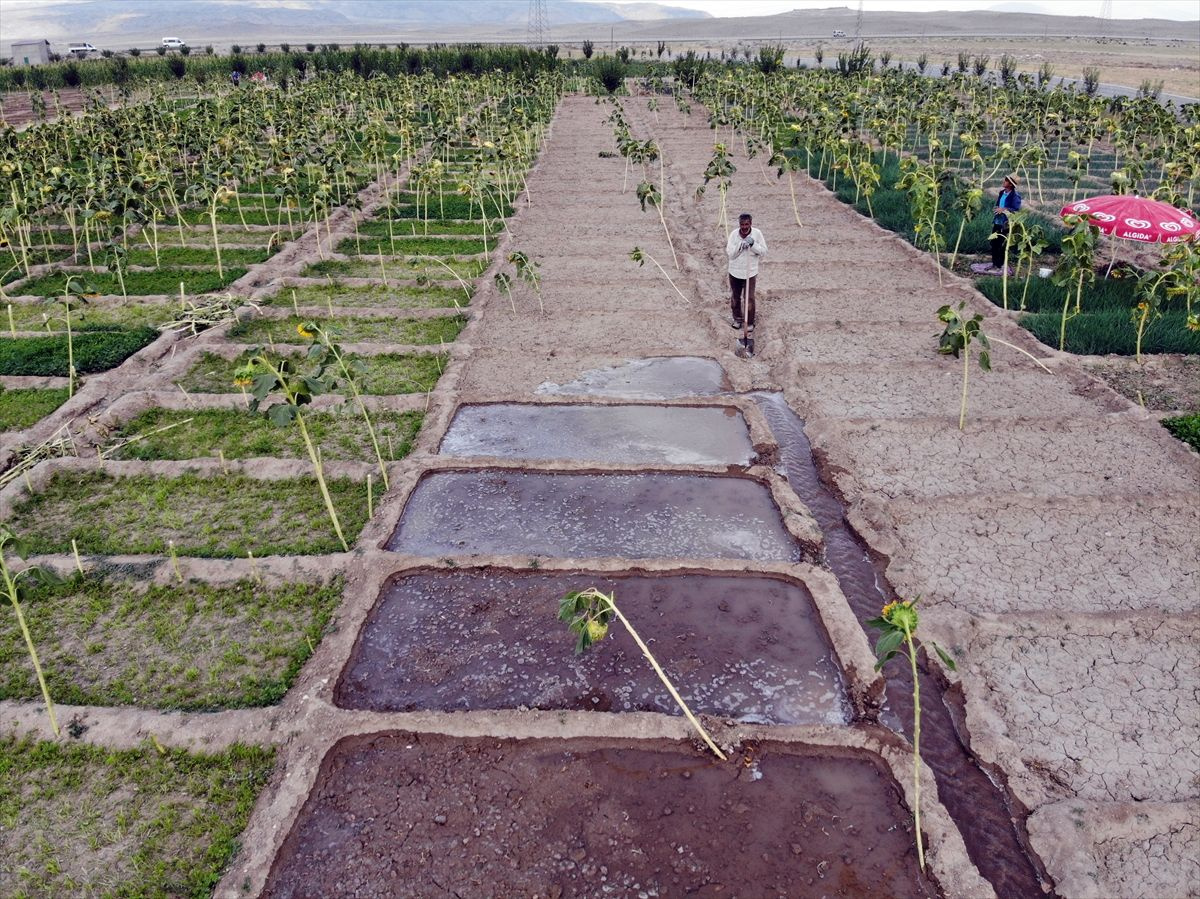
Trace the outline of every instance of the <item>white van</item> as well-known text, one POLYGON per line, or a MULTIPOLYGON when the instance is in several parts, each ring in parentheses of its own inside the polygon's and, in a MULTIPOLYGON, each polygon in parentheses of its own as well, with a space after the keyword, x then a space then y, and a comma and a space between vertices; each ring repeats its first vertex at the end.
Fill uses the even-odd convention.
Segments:
POLYGON ((181 49, 186 43, 177 37, 164 37, 161 41, 162 46, 171 49, 181 49))
POLYGON ((846 35, 843 30, 834 30, 832 34, 834 38, 842 37, 843 39, 846 35))
POLYGON ((70 44, 67 49, 67 53, 79 57, 85 57, 93 53, 98 52, 96 48, 88 42, 70 44))

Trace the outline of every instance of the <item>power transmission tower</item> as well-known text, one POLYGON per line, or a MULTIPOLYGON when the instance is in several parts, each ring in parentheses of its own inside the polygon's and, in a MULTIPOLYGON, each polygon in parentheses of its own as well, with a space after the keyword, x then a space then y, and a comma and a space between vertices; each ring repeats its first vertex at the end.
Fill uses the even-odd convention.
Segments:
POLYGON ((855 30, 855 43, 861 42, 861 38, 863 19, 863 0, 859 0, 856 23, 855 30))
POLYGON ((529 11, 527 37, 527 43, 532 46, 541 47, 547 43, 548 35, 548 16, 546 0, 529 0, 529 11))
POLYGON ((1100 20, 1100 30, 1102 36, 1107 36, 1108 28, 1112 18, 1112 0, 1102 0, 1099 16, 1100 20))

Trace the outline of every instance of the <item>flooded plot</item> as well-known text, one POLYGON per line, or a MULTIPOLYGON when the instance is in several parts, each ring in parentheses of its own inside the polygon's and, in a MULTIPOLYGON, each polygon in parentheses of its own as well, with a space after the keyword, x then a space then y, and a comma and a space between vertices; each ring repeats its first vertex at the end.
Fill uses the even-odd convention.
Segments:
POLYGON ((560 385, 552 382, 547 382, 539 386, 537 392, 543 394, 556 394, 610 396, 640 399, 665 399, 718 394, 731 388, 722 368, 715 360, 696 357, 656 357, 631 361, 622 365, 586 372, 577 379, 560 385))
POLYGON ((584 655, 574 653, 574 638, 557 619, 559 601, 567 592, 593 586, 615 593, 620 607, 647 641, 693 711, 759 723, 848 723, 850 711, 841 676, 807 590, 799 584, 773 578, 699 575, 618 577, 578 574, 536 574, 494 570, 421 573, 394 579, 383 589, 337 688, 336 701, 341 707, 387 711, 531 708, 680 713, 624 627, 614 621, 607 638, 584 655))
POLYGON ((696 408, 638 405, 619 406, 493 404, 460 407, 441 445, 441 454, 459 456, 489 456, 541 460, 561 459, 617 463, 667 463, 685 465, 749 465, 755 456, 744 417, 735 408, 696 408))
POLYGON ((919 897, 937 895, 937 888, 918 871, 909 818, 893 779, 874 756, 838 749, 762 744, 726 763, 661 741, 640 741, 634 746, 607 741, 465 739, 396 733, 343 738, 325 757, 314 788, 276 858, 263 895, 273 897, 375 895, 548 896, 864 896, 919 897))
POLYGON ((601 557, 640 558, 726 558, 762 561, 801 561, 801 547, 785 528, 779 510, 765 485, 750 478, 662 473, 614 474, 569 474, 496 470, 430 473, 418 483, 386 548, 415 555, 477 554, 522 554, 576 558, 601 557))

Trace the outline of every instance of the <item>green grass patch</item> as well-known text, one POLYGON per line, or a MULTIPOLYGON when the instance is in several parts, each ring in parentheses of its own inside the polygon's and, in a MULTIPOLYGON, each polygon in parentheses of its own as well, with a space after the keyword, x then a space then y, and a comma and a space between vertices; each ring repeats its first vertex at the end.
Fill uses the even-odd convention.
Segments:
MULTIPOLYGON (((72 331, 92 329, 115 329, 135 327, 156 327, 174 318, 181 310, 178 302, 151 302, 133 300, 119 303, 91 303, 71 312, 72 331)), ((33 303, 12 303, 12 323, 17 330, 32 331, 48 329, 53 332, 65 332, 65 318, 62 306, 47 302, 33 303)), ((5 327, 9 324, 6 310, 0 319, 5 327)))
MULTIPOLYGON (((217 207, 216 218, 218 225, 269 225, 286 227, 288 222, 287 211, 273 202, 264 207, 243 201, 240 215, 236 204, 217 207)), ((210 225, 209 210, 204 208, 182 210, 182 219, 185 225, 210 225)), ((311 212, 306 208, 300 209, 294 207, 291 211, 292 222, 298 224, 304 221, 311 221, 311 212)), ((160 227, 176 227, 177 221, 173 215, 163 220, 160 227)))
MULTIPOLYGON (((152 408, 123 424, 114 435, 114 439, 128 439, 141 435, 151 435, 128 445, 105 457, 126 460, 181 460, 217 456, 219 450, 228 459, 261 457, 308 458, 298 427, 274 428, 264 416, 230 409, 180 410, 152 408)), ((320 447, 324 461, 375 461, 375 454, 365 422, 354 406, 348 403, 335 412, 307 412, 304 420, 314 442, 320 447)), ((424 419, 421 412, 373 411, 371 417, 384 459, 397 460, 407 455, 424 419)))
POLYGON ((468 292, 455 283, 453 287, 445 283, 425 286, 391 287, 377 286, 354 287, 335 283, 326 285, 309 285, 292 288, 283 288, 279 293, 260 301, 260 305, 283 306, 300 306, 345 307, 387 307, 392 309, 439 308, 461 307, 469 304, 468 292))
MULTIPOLYGON (((207 476, 190 473, 175 477, 135 476, 117 477, 99 472, 56 472, 42 490, 15 502, 11 519, 12 530, 26 538, 33 553, 69 553, 73 538, 82 554, 166 554, 171 540, 180 555, 218 558, 245 557, 249 551, 257 556, 318 554, 342 551, 313 477, 263 481, 238 474, 207 476)), ((366 483, 335 477, 327 482, 347 540, 352 543, 366 521, 366 483)))
MULTIPOLYGON (((180 247, 164 246, 160 244, 158 261, 156 262, 153 251, 148 248, 130 250, 126 258, 126 264, 144 266, 181 266, 216 265, 216 256, 211 247, 180 247)), ((221 256, 223 266, 256 264, 265 261, 270 255, 265 248, 226 246, 222 243, 221 256)))
MULTIPOLYGON (((372 318, 337 318, 330 320, 317 320, 316 324, 330 332, 336 340, 343 342, 384 341, 395 344, 428 345, 453 342, 466 324, 467 318, 460 316, 424 319, 372 318)), ((243 342, 260 343, 271 341, 282 343, 303 343, 307 340, 299 335, 299 326, 311 320, 292 315, 282 319, 255 318, 235 324, 229 331, 230 339, 243 342)))
MULTIPOLYGON (((1108 310, 1096 312, 1084 312, 1067 321, 1064 350, 1075 354, 1094 355, 1116 354, 1133 356, 1136 349, 1136 327, 1128 310, 1108 310)), ((1187 330, 1185 312, 1169 312, 1148 325, 1142 341, 1142 352, 1146 354, 1174 353, 1179 354, 1200 354, 1200 333, 1187 330)), ((1022 315, 1019 324, 1033 334, 1043 343, 1054 348, 1058 347, 1061 322, 1061 311, 1022 315)))
MULTIPOLYGON (((178 296, 181 282, 188 295, 217 291, 246 274, 245 267, 225 265, 223 278, 214 270, 175 268, 162 268, 155 271, 124 272, 125 294, 130 295, 157 295, 178 296)), ((63 273, 51 273, 33 279, 18 289, 21 295, 52 297, 63 296, 68 275, 63 273)), ((122 296, 121 286, 115 273, 95 273, 71 274, 102 295, 122 296)))
POLYGON ((1195 450, 1200 452, 1200 413, 1193 413, 1164 419, 1160 422, 1172 435, 1191 446, 1195 450))
MULTIPOLYGON (((411 280, 426 278, 462 290, 455 275, 467 283, 481 275, 488 267, 489 259, 464 259, 445 257, 434 262, 417 258, 409 259, 397 257, 384 260, 384 269, 389 280, 411 280)), ((378 259, 353 258, 349 260, 323 260, 305 267, 301 273, 304 277, 352 277, 381 278, 381 269, 378 259)))
MULTIPOLYGON (((0 375, 49 376, 67 377, 69 372, 67 337, 64 333, 37 337, 0 338, 0 375)), ((79 375, 109 370, 156 339, 160 332, 151 328, 137 328, 128 330, 82 331, 73 336, 74 365, 79 375)))
MULTIPOLYGON (((413 237, 429 235, 462 235, 482 238, 484 230, 482 221, 432 220, 426 223, 420 220, 409 219, 392 222, 390 232, 388 221, 373 220, 360 223, 358 231, 363 238, 413 237)), ((505 228, 504 220, 489 220, 487 232, 493 243, 496 234, 505 228)))
MULTIPOLYGON (((409 192, 395 194, 396 202, 377 211, 376 216, 380 218, 390 217, 397 219, 434 217, 441 219, 480 220, 481 216, 479 204, 454 193, 445 193, 440 199, 436 193, 428 198, 428 210, 426 210, 426 196, 422 195, 419 210, 416 204, 416 194, 409 192)), ((498 197, 483 201, 488 220, 499 218, 507 218, 513 215, 513 206, 500 202, 498 197)))
MULTIPOLYGON (((364 394, 391 395, 428 392, 433 389, 445 368, 449 356, 442 354, 414 355, 384 354, 364 356, 346 354, 347 360, 362 359, 368 369, 359 379, 360 388, 364 394)), ((238 393, 238 388, 233 384, 234 372, 251 358, 248 351, 232 361, 211 353, 205 353, 178 383, 189 393, 238 393)), ((303 367, 304 355, 298 354, 291 357, 303 367)))
POLYGON ((6 862, 0 868, 0 894, 43 899, 67 896, 209 897, 233 855, 258 795, 270 777, 274 759, 273 749, 237 745, 217 754, 192 754, 179 750, 160 751, 151 744, 135 750, 113 750, 91 745, 44 742, 0 737, 0 830, 6 862))
MULTIPOLYGON (((1098 280, 1090 285, 1085 285, 1082 297, 1081 310, 1087 312, 1120 310, 1128 314, 1136 304, 1136 282, 1131 279, 1111 280, 1098 280)), ((1074 290, 1054 285, 1051 280, 1034 276, 1030 281, 1026 298, 1026 310, 1033 313, 1054 312, 1061 314, 1064 302, 1069 292, 1071 307, 1074 308, 1074 290)), ((998 306, 1002 306, 1002 282, 1000 278, 987 277, 977 280, 976 286, 986 297, 998 306)), ((1009 309, 1019 308, 1025 279, 1010 278, 1008 287, 1009 309)))
POLYGON ((366 254, 448 256, 481 254, 495 248, 495 241, 490 241, 486 249, 483 240, 429 237, 408 237, 398 236, 393 240, 382 238, 364 238, 357 240, 353 237, 344 239, 336 246, 336 252, 346 255, 366 254))
MULTIPOLYGON (((77 576, 65 586, 32 590, 23 608, 54 701, 63 704, 116 706, 126 705, 175 710, 202 711, 270 705, 281 699, 325 633, 343 585, 291 584, 267 589, 249 580, 222 587, 196 582, 158 586, 102 578, 77 576)), ((0 699, 40 701, 41 696, 23 638, 13 616, 6 616, 0 631, 0 699)))
POLYGON ((68 388, 33 389, 29 388, 6 389, 0 385, 0 432, 22 430, 31 426, 54 411, 68 399, 68 388))

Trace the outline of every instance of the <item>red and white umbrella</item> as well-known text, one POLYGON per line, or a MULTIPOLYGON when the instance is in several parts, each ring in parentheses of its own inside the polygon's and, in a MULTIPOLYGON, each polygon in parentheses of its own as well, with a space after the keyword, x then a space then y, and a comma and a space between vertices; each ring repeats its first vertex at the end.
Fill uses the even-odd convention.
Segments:
POLYGON ((1119 238, 1149 243, 1177 243, 1196 239, 1200 231, 1200 225, 1189 211, 1180 209, 1163 202, 1132 195, 1106 195, 1087 199, 1064 206, 1059 214, 1085 216, 1104 233, 1119 238))

